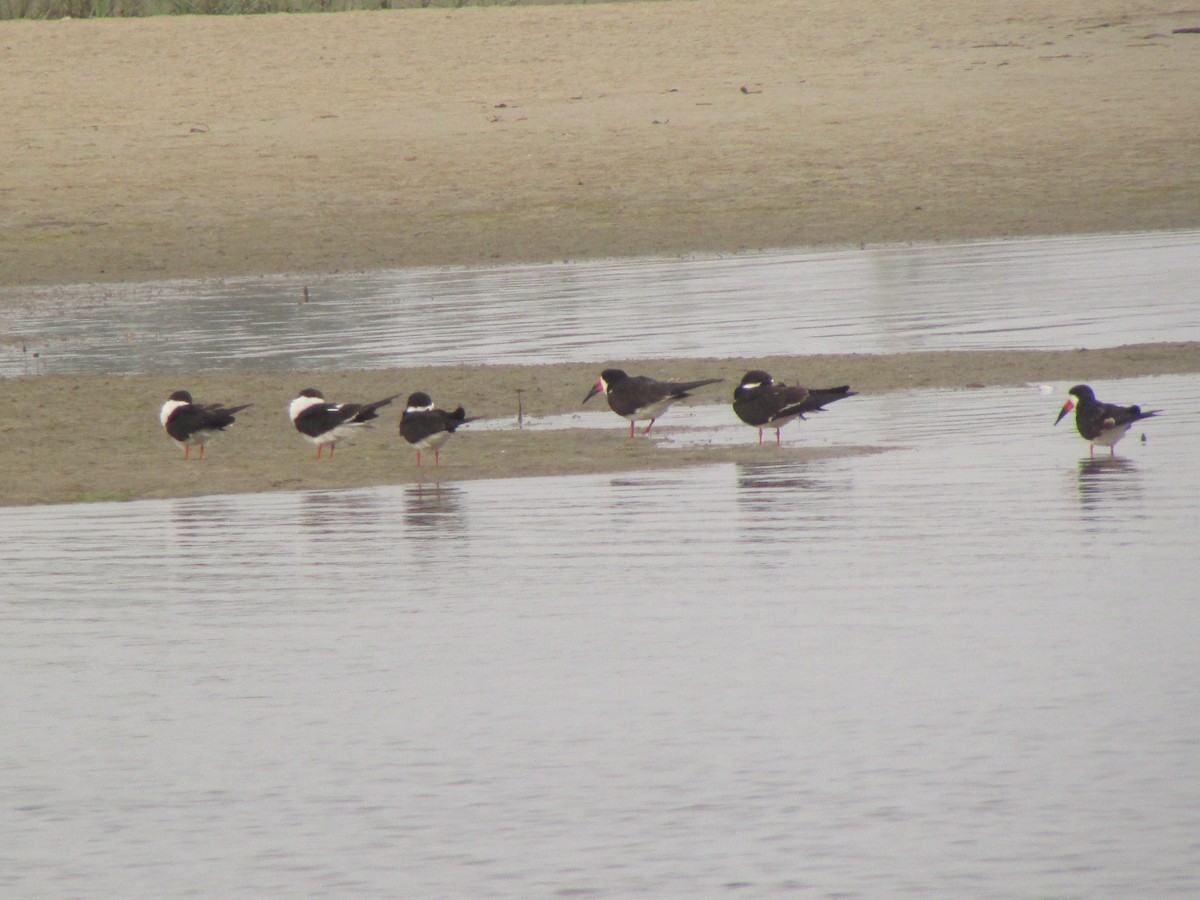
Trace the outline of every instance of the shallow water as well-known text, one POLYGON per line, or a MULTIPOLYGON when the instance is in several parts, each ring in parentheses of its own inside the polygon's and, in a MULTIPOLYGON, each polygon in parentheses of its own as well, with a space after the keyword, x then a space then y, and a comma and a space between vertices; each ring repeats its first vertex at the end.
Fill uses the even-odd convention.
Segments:
POLYGON ((484 269, 407 270, 301 279, 289 277, 0 290, 0 377, 34 373, 188 371, 216 368, 370 368, 473 363, 541 363, 702 356, 745 356, 964 349, 1043 349, 1200 339, 1194 287, 1200 280, 1200 232, 1162 232, 818 251, 788 251, 714 258, 625 260, 484 269))
MULTIPOLYGON (((1200 376, 1176 376, 1097 384, 1102 397, 1167 410, 1096 461, 1067 423, 1051 426, 1061 398, 1023 389, 928 391, 852 398, 784 431, 785 445, 883 445, 879 454, 800 464, 767 447, 757 463, 642 474, 0 510, 0 674, 8 697, 0 747, 7 801, 0 810, 0 891, 7 897, 225 895, 499 896, 676 896, 1191 897, 1200 893, 1200 615, 1195 528, 1200 376)), ((664 416, 665 443, 757 441, 723 406, 664 416)))

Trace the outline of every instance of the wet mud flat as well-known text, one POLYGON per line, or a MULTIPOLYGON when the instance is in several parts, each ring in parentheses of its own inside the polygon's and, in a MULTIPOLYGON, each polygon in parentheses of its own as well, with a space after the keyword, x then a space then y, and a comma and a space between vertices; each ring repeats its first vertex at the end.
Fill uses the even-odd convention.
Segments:
MULTIPOLYGON (((761 459, 769 453, 799 459, 865 452, 861 441, 838 445, 838 418, 853 414, 853 398, 814 421, 787 427, 782 449, 757 447, 755 431, 745 428, 746 446, 670 446, 669 436, 684 418, 675 407, 656 424, 651 435, 630 441, 626 421, 605 411, 612 428, 534 428, 539 419, 603 412, 602 398, 583 406, 582 399, 605 363, 530 366, 473 366, 361 371, 198 372, 191 375, 49 376, 7 379, 0 401, 0 462, 4 506, 304 489, 343 488, 400 483, 626 471, 761 459), (442 450, 440 467, 416 466, 415 452, 398 436, 399 401, 384 410, 377 425, 338 450, 334 459, 316 462, 313 447, 294 430, 287 416, 287 404, 304 387, 319 387, 330 400, 365 401, 423 389, 442 407, 462 405, 482 422, 469 424, 442 450), (204 461, 186 461, 162 430, 157 411, 170 392, 188 389, 198 402, 251 403, 230 431, 212 444, 204 461)), ((753 368, 767 369, 780 380, 814 386, 849 384, 863 395, 918 389, 1013 385, 1013 404, 1043 406, 1052 416, 1069 384, 1200 371, 1200 343, 1131 345, 1101 350, 948 352, 722 359, 675 359, 627 363, 628 371, 664 379, 722 378, 684 403, 727 404, 742 373, 753 368), (1054 396, 1042 396, 1029 385, 1051 385, 1054 396)))

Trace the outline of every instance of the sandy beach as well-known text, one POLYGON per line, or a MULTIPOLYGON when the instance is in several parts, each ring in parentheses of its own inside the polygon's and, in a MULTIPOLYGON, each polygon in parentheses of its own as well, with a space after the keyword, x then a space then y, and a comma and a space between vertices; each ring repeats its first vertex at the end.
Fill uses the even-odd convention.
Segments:
POLYGON ((1194 227, 1200 223, 1200 108, 1186 102, 1200 76, 1200 35, 1172 31, 1200 24, 1200 14, 1166 2, 906 3, 897 0, 666 0, 641 3, 402 10, 340 14, 0 22, 5 73, 0 140, 0 280, 9 285, 364 269, 1017 235, 1194 227))
MULTIPOLYGON (((1200 111, 1186 101, 1200 76, 1200 35, 1174 32, 1200 23, 1200 14, 1162 2, 935 4, 769 0, 664 2, 408 10, 310 15, 0 22, 6 86, 0 98, 0 285, 20 303, 24 286, 691 253, 1060 233, 1110 232, 1200 227, 1200 111)), ((281 412, 308 375, 223 372, 81 379, 55 375, 8 380, 0 398, 0 461, 6 505, 383 483, 418 478, 396 436, 394 415, 330 467, 295 466, 310 454, 281 412), (187 467, 154 417, 166 393, 181 386, 208 401, 257 403, 203 464, 187 467), (109 403, 110 418, 81 424, 70 415, 80 401, 109 403)), ((1169 344, 1079 353, 985 353, 772 360, 667 360, 639 367, 649 374, 730 378, 709 400, 723 400, 751 362, 864 391, 1148 375, 1200 369, 1200 347, 1169 344)), ((694 451, 664 452, 626 439, 616 417, 612 433, 494 431, 462 435, 444 454, 442 479, 690 465, 694 451)), ((570 385, 526 395, 535 415, 572 412, 605 360, 595 366, 326 373, 321 388, 363 399, 422 387, 487 417, 513 416, 516 387, 570 385)), ((705 452, 713 462, 756 449, 705 452)))

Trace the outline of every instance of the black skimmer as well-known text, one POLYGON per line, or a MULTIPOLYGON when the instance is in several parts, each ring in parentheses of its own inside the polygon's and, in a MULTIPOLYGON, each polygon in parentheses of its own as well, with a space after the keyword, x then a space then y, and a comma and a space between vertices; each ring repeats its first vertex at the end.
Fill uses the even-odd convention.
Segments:
POLYGON ((822 389, 812 389, 775 382, 770 374, 760 369, 747 372, 734 392, 733 408, 738 417, 747 424, 758 429, 760 447, 764 428, 774 428, 776 432, 776 446, 780 447, 780 428, 797 418, 804 419, 807 412, 823 411, 826 404, 855 395, 847 386, 822 389))
POLYGON ((690 396, 688 392, 700 387, 715 383, 723 379, 708 379, 689 382, 663 382, 644 376, 630 376, 621 369, 604 369, 584 400, 584 404, 593 396, 601 392, 605 393, 610 407, 617 414, 630 421, 630 437, 634 438, 635 422, 640 419, 650 419, 643 433, 648 434, 657 418, 663 414, 673 403, 690 396))
POLYGON ((1089 442, 1089 456, 1094 458, 1094 445, 1109 446, 1111 456, 1115 456, 1115 445, 1126 433, 1135 422, 1157 415, 1161 410, 1142 411, 1138 405, 1124 407, 1098 401, 1091 386, 1080 384, 1069 389, 1068 393, 1078 399, 1076 403, 1069 396, 1055 421, 1056 426, 1073 408, 1076 413, 1076 426, 1080 435, 1089 442))
POLYGON ((365 425, 377 417, 377 409, 392 402, 398 394, 367 404, 327 402, 320 391, 312 388, 306 388, 290 403, 289 414, 297 430, 317 446, 317 460, 321 458, 323 446, 329 445, 331 459, 337 442, 353 430, 365 425))
POLYGON ((198 405, 194 403, 191 395, 187 390, 173 392, 160 409, 160 420, 170 438, 185 451, 185 460, 190 459, 190 446, 200 446, 199 459, 204 460, 205 444, 220 434, 235 422, 235 414, 247 408, 253 404, 225 407, 219 404, 198 405))
POLYGON ((435 408, 431 396, 423 392, 416 392, 410 395, 400 421, 399 430, 402 437, 417 449, 417 465, 420 466, 422 449, 433 449, 435 453, 435 466, 440 464, 439 451, 458 427, 472 420, 467 418, 462 405, 450 412, 435 408))

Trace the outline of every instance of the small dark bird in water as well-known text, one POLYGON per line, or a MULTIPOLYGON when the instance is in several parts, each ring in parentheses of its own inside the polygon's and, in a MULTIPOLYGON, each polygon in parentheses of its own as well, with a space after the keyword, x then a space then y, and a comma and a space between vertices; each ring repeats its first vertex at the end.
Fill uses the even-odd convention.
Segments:
POLYGON ((708 379, 686 382, 663 382, 644 376, 630 376, 621 369, 605 369, 583 400, 584 404, 594 395, 603 392, 613 412, 627 419, 630 423, 630 438, 634 437, 636 420, 650 420, 643 433, 648 434, 657 418, 676 402, 690 396, 690 390, 718 382, 722 379, 708 379))
POLYGON ((780 428, 797 418, 804 419, 806 413, 823 411, 826 404, 855 395, 847 386, 819 389, 813 389, 776 382, 770 374, 761 370, 751 370, 744 375, 733 396, 733 410, 743 422, 758 429, 759 443, 761 447, 764 428, 774 428, 776 432, 776 446, 780 447, 780 428))
MULTIPOLYGON (((1115 456, 1115 446, 1134 423, 1157 415, 1161 410, 1142 411, 1138 405, 1125 407, 1102 402, 1096 399, 1094 392, 1088 385, 1080 384, 1072 387, 1068 393, 1077 400, 1067 399, 1055 421, 1055 426, 1073 409, 1076 414, 1076 426, 1080 435, 1090 443, 1089 455, 1094 458, 1094 445, 1109 446, 1111 456, 1115 456)), ((1141 438, 1145 443, 1145 434, 1141 438)))

